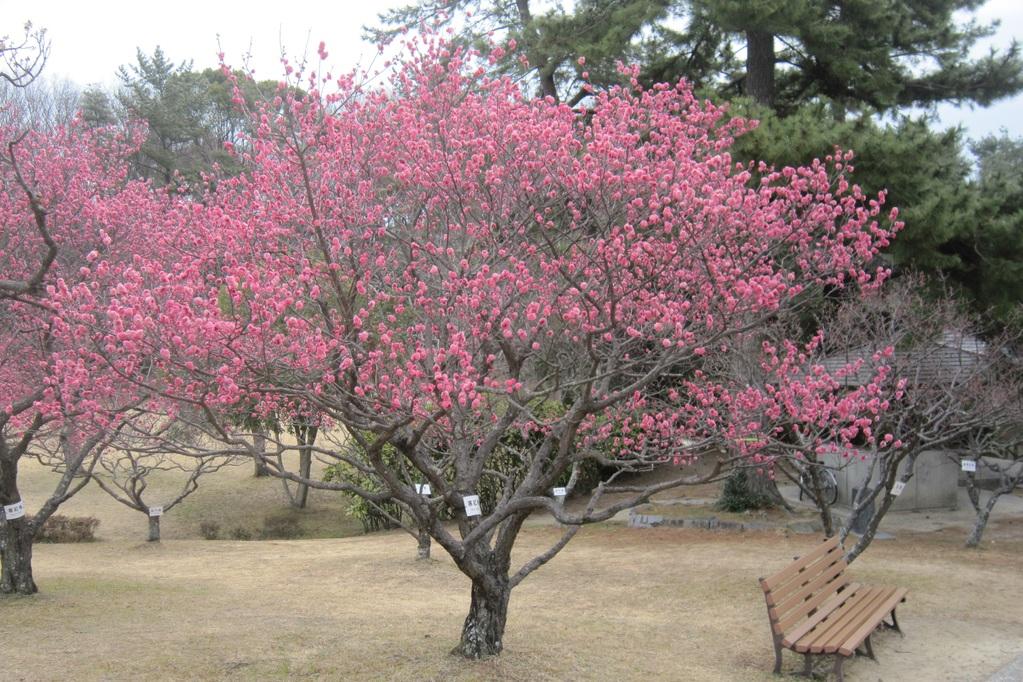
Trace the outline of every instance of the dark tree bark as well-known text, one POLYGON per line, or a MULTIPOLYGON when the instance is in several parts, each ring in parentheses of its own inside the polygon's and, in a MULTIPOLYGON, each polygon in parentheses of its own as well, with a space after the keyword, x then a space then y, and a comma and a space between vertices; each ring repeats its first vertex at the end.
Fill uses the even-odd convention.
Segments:
POLYGON ((766 31, 748 30, 746 34, 747 40, 747 47, 745 89, 746 94, 763 106, 773 107, 775 95, 775 68, 774 35, 766 31))
POLYGON ((425 560, 430 558, 431 548, 431 538, 429 532, 424 529, 420 529, 418 535, 418 543, 417 558, 421 560, 425 560))
POLYGON ((968 548, 975 548, 979 546, 991 513, 1002 495, 1011 494, 1018 483, 1018 477, 1012 477, 1002 472, 1000 485, 993 490, 986 504, 981 505, 979 489, 976 483, 976 475, 972 472, 967 474, 967 491, 972 506, 976 514, 976 520, 964 546, 968 548))
MULTIPOLYGON (((296 425, 295 432, 299 446, 299 476, 304 480, 309 480, 311 473, 312 447, 315 442, 318 432, 318 427, 306 424, 296 425)), ((297 493, 294 499, 294 507, 301 509, 306 508, 309 491, 309 487, 307 483, 299 482, 297 493)))
POLYGON ((542 97, 551 97, 556 101, 560 101, 555 80, 556 65, 536 47, 541 39, 533 20, 529 0, 516 0, 516 5, 523 30, 523 35, 526 39, 530 62, 535 65, 540 83, 542 97))
POLYGON ((470 609, 463 626, 460 643, 453 652, 468 659, 482 659, 500 654, 503 648, 503 635, 506 625, 508 604, 511 590, 507 576, 487 575, 472 581, 470 609))
POLYGON ((149 529, 148 542, 160 542, 160 516, 149 516, 149 529))
POLYGON ((25 517, 11 521, 6 521, 0 529, 0 594, 10 594, 15 593, 25 595, 35 594, 38 590, 33 578, 32 567, 32 551, 35 528, 25 517))
MULTIPOLYGON (((18 593, 26 595, 35 594, 38 590, 33 578, 31 561, 32 557, 32 545, 35 533, 35 525, 25 516, 0 522, 0 594, 18 593)), ((0 506, 12 505, 22 500, 17 485, 18 459, 0 458, 0 506)))
POLYGON ((823 531, 826 537, 830 538, 835 535, 835 531, 830 502, 826 499, 824 490, 825 486, 818 466, 809 466, 807 470, 810 486, 809 492, 817 508, 822 523, 823 531))
POLYGON ((269 476, 269 472, 265 462, 261 456, 265 452, 266 436, 261 432, 258 431, 253 434, 254 448, 258 456, 253 456, 254 462, 254 475, 256 478, 269 476))

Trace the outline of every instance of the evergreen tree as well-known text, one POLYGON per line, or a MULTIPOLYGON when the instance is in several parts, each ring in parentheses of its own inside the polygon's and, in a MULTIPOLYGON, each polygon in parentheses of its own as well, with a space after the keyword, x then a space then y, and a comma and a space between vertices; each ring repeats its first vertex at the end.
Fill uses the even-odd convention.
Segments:
POLYGON ((972 149, 978 160, 978 170, 976 183, 978 210, 965 260, 968 266, 965 276, 981 307, 992 309, 1002 319, 1010 317, 1023 299, 1023 138, 1011 138, 1004 134, 1000 136, 990 136, 973 145, 972 149))

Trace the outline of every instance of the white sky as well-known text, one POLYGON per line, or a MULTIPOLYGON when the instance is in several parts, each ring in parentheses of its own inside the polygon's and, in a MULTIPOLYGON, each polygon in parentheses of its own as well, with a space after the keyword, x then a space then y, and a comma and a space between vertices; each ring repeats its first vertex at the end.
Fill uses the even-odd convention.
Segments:
MULTIPOLYGON (((332 72, 345 72, 361 60, 365 63, 375 55, 375 48, 361 39, 361 26, 375 23, 377 12, 404 4, 407 0, 335 0, 329 3, 298 0, 268 4, 230 0, 180 0, 170 3, 146 3, 117 0, 37 0, 33 3, 0 0, 0 33, 16 33, 26 18, 47 29, 52 47, 46 74, 52 77, 65 77, 84 85, 95 83, 114 85, 117 67, 134 61, 137 46, 149 55, 158 44, 173 62, 192 60, 197 69, 215 65, 219 42, 230 64, 240 66, 248 52, 258 78, 276 79, 281 74, 279 62, 282 45, 291 55, 314 54, 320 39, 326 42, 332 72)), ((942 107, 938 110, 944 125, 963 124, 971 137, 980 137, 1004 128, 1015 137, 1023 136, 1023 94, 985 109, 942 107)), ((1002 26, 990 45, 1005 46, 1016 36, 1023 38, 1023 0, 989 0, 976 15, 982 23, 1000 18, 1002 26)))

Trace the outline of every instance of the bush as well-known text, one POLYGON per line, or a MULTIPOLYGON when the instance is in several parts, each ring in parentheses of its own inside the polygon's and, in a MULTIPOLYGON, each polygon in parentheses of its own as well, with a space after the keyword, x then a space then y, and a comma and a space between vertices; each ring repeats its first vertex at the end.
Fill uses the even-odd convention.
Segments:
POLYGON ((219 539, 220 529, 219 523, 212 521, 204 521, 200 523, 199 532, 202 537, 207 540, 215 540, 219 539))
POLYGON ((232 529, 229 533, 230 539, 237 540, 250 540, 253 538, 251 531, 243 527, 239 526, 232 529))
POLYGON ((100 522, 96 517, 72 517, 60 515, 52 515, 38 531, 35 538, 36 542, 57 543, 67 543, 90 542, 95 540, 94 533, 100 522))
POLYGON ((730 512, 742 512, 750 510, 768 509, 775 507, 775 500, 761 489, 751 479, 759 474, 749 472, 742 468, 736 468, 727 478, 716 506, 720 510, 730 512))
POLYGON ((301 527, 297 518, 288 514, 276 514, 265 517, 263 528, 261 532, 260 537, 264 539, 292 539, 300 537, 305 533, 301 527))

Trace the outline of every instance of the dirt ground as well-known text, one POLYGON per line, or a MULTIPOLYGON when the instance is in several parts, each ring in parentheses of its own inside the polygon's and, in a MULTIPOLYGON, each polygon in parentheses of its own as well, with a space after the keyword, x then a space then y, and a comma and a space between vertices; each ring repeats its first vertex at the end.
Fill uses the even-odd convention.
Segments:
MULTIPOLYGON (((412 539, 399 532, 344 539, 250 542, 166 541, 157 546, 122 540, 79 545, 42 545, 37 548, 36 569, 41 595, 0 600, 4 680, 193 679, 546 679, 771 680, 772 650, 758 577, 779 568, 816 541, 810 536, 763 532, 734 533, 604 526, 585 529, 555 561, 532 576, 513 594, 504 655, 497 660, 469 664, 450 656, 468 601, 468 582, 447 559, 416 563, 412 539)), ((847 665, 847 680, 983 680, 1023 650, 1023 576, 1020 571, 1023 542, 1003 540, 974 553, 961 549, 959 534, 937 533, 877 544, 851 567, 858 579, 907 586, 911 595, 898 614, 906 634, 882 633, 874 644, 880 663, 861 658, 847 665)), ((556 528, 533 527, 524 532, 520 558, 555 540, 556 528)), ((786 653, 786 667, 799 668, 799 658, 786 653)))
MULTIPOLYGON (((313 539, 251 542, 197 540, 202 519, 257 530, 264 516, 283 512, 285 500, 278 481, 252 478, 251 467, 242 465, 206 479, 198 492, 164 519, 164 543, 144 543, 146 518, 119 505, 91 485, 62 509, 65 514, 91 514, 101 519, 98 543, 36 546, 35 569, 41 595, 0 599, 0 668, 2 680, 324 679, 525 680, 775 680, 768 623, 757 577, 775 572, 818 540, 784 530, 734 532, 669 528, 630 529, 619 523, 585 528, 556 559, 529 578, 513 594, 503 656, 474 664, 450 656, 468 605, 469 583, 437 547, 434 561, 416 562, 413 539, 400 532, 351 537, 360 527, 346 515, 344 497, 314 490, 309 511, 292 512, 313 539)), ((846 664, 846 679, 855 682, 882 680, 983 681, 1023 651, 1023 516, 996 514, 980 551, 965 551, 963 528, 901 527, 892 540, 878 541, 849 569, 858 580, 909 587, 909 600, 898 611, 905 637, 886 631, 873 642, 880 663, 861 658, 846 664)), ((716 497, 713 485, 661 494, 654 504, 679 507, 684 515, 706 512, 700 501, 716 497)), ((554 522, 538 520, 524 531, 516 559, 523 562, 557 539, 554 522)), ((23 493, 30 507, 44 496, 53 475, 27 463, 23 472, 23 493)), ((154 492, 168 495, 176 481, 165 477, 153 482, 154 492)), ((801 668, 800 658, 786 651, 786 670, 801 668)))

